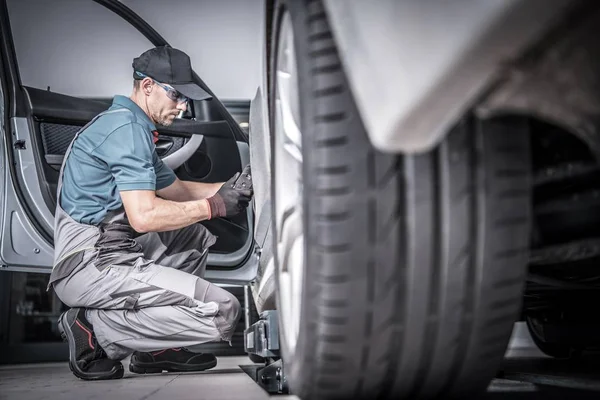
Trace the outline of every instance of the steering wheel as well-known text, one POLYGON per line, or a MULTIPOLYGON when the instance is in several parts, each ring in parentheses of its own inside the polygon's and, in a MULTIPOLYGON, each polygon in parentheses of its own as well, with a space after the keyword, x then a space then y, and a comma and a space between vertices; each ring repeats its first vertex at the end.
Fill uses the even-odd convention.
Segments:
POLYGON ((201 144, 204 138, 204 135, 194 134, 188 142, 178 150, 162 159, 163 163, 173 170, 177 169, 179 167, 183 164, 194 154, 201 144))

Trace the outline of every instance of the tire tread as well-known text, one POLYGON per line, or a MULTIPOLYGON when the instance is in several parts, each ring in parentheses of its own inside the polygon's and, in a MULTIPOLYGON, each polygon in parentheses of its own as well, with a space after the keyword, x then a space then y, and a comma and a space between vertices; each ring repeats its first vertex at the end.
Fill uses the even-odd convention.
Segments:
POLYGON ((307 239, 313 241, 308 248, 306 281, 314 284, 307 289, 308 324, 312 337, 309 345, 317 351, 307 351, 291 365, 292 377, 301 380, 294 388, 301 397, 320 399, 347 398, 375 398, 379 399, 452 397, 464 395, 466 387, 482 390, 493 376, 495 365, 509 336, 505 329, 516 315, 524 276, 520 263, 528 249, 514 244, 510 236, 528 231, 530 216, 526 203, 530 199, 528 166, 521 161, 504 165, 496 160, 503 158, 527 158, 527 141, 490 133, 500 127, 466 115, 436 150, 423 155, 401 156, 374 151, 365 132, 346 80, 322 2, 304 0, 301 7, 291 0, 284 3, 295 10, 305 7, 298 17, 306 48, 300 48, 308 77, 306 87, 304 143, 307 239), (493 212, 518 203, 526 206, 497 215, 493 212), (518 263, 503 274, 498 271, 513 263, 518 263), (421 326, 424 332, 415 339, 414 334, 421 326), (490 181, 494 183, 490 194, 485 190, 490 181), (434 238, 416 243, 414 238, 434 238), (484 355, 489 364, 481 366, 484 355), (492 250, 483 255, 483 248, 492 250), (418 286, 421 291, 409 292, 418 286))

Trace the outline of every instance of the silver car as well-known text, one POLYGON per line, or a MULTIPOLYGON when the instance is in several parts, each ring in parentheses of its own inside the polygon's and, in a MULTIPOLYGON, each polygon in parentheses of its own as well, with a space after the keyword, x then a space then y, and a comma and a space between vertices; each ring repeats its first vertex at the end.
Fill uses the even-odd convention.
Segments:
MULTIPOLYGON (((282 362, 292 392, 303 398, 407 398, 458 397, 484 391, 501 364, 515 320, 525 320, 539 349, 554 357, 572 357, 599 343, 581 334, 592 321, 582 305, 596 300, 598 273, 589 267, 599 257, 600 217, 600 167, 598 52, 593 39, 597 34, 600 5, 596 2, 559 0, 453 1, 266 0, 264 5, 263 80, 251 105, 248 136, 218 99, 194 103, 190 110, 162 133, 156 149, 181 178, 209 182, 225 180, 249 161, 252 165, 255 194, 252 210, 239 216, 205 223, 220 239, 209 253, 207 279, 219 283, 250 285, 258 312, 278 310, 282 362)), ((22 85, 4 0, 0 4, 3 111, 0 187, 1 262, 5 270, 48 272, 52 266, 52 225, 58 169, 67 146, 77 129, 109 105, 104 101, 22 85)), ((94 0, 130 24, 152 45, 168 44, 162 36, 118 0, 94 0)), ((199 76, 197 82, 212 93, 199 76)))

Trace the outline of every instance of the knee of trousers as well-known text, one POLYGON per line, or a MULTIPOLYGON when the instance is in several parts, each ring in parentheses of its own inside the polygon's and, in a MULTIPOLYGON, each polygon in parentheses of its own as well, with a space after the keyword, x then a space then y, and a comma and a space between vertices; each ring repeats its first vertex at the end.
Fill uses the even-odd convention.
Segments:
POLYGON ((217 286, 212 285, 207 292, 205 300, 207 302, 213 301, 217 303, 219 310, 215 318, 215 322, 223 340, 230 341, 241 316, 241 306, 239 300, 231 293, 217 286))
POLYGON ((52 289, 61 302, 70 308, 79 307, 84 307, 85 305, 81 304, 78 300, 79 296, 78 296, 76 291, 71 288, 70 285, 65 285, 65 279, 52 283, 52 289))

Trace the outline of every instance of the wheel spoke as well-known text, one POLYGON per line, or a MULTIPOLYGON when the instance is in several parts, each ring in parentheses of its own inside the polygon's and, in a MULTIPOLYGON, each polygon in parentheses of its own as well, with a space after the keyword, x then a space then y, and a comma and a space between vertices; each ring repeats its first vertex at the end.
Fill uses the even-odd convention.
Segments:
POLYGON ((277 231, 277 251, 278 285, 280 304, 280 318, 282 319, 283 337, 290 353, 294 353, 299 332, 304 271, 304 235, 302 202, 303 194, 302 175, 303 163, 301 126, 299 116, 298 83, 293 34, 289 14, 285 14, 281 23, 275 71, 276 84, 274 94, 275 98, 274 133, 274 154, 275 164, 273 169, 275 196, 274 200, 275 210, 275 224, 277 231))
POLYGON ((290 208, 287 213, 284 214, 279 232, 281 232, 281 238, 279 242, 279 254, 283 255, 280 260, 282 264, 281 268, 284 273, 290 270, 290 263, 292 263, 296 260, 291 260, 291 254, 293 248, 299 240, 303 240, 302 223, 302 219, 301 210, 298 208, 290 208))
POLYGON ((297 115, 292 108, 293 106, 291 101, 284 100, 297 96, 297 93, 292 93, 291 84, 292 80, 288 72, 278 72, 278 88, 280 99, 279 103, 280 109, 280 115, 282 126, 282 132, 284 135, 284 147, 290 154, 295 159, 299 162, 302 162, 301 147, 301 134, 298 126, 297 115))
MULTIPOLYGON (((276 129, 276 133, 281 140, 283 149, 286 152, 292 157, 292 160, 280 160, 288 163, 293 160, 298 164, 302 163, 303 161, 301 150, 301 134, 296 121, 292 119, 290 110, 287 102, 279 99, 276 102, 276 119, 275 124, 278 129, 276 129)), ((301 168, 300 165, 290 166, 292 168, 301 168)))

